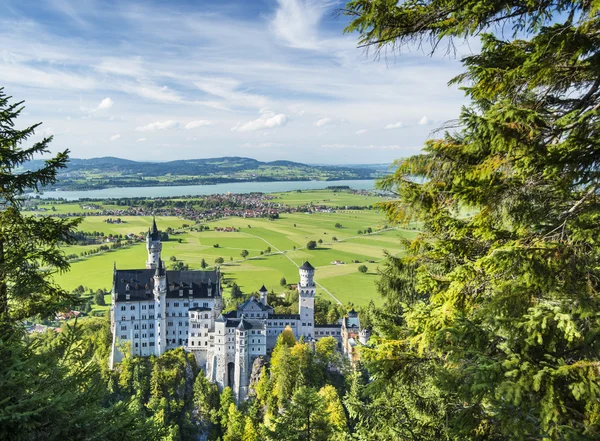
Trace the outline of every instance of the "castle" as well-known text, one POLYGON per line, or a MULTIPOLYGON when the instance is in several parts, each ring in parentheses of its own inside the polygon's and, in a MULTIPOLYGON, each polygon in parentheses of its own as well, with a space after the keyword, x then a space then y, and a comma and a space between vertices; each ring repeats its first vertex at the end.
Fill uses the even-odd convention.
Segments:
POLYGON ((299 314, 276 314, 267 301, 267 290, 263 285, 259 291, 259 298, 251 297, 231 312, 224 314, 220 271, 166 271, 161 255, 162 247, 159 230, 154 220, 146 238, 147 258, 145 270, 118 270, 115 265, 113 277, 111 320, 113 340, 110 362, 111 368, 122 360, 125 353, 135 356, 160 355, 170 349, 182 347, 193 354, 208 378, 222 388, 228 386, 232 387, 237 402, 247 398, 252 366, 256 358, 268 356, 276 344, 277 338, 286 327, 290 327, 297 339, 303 337, 306 342, 329 336, 337 339, 340 348, 353 359, 353 347, 358 343, 365 344, 369 334, 360 328, 357 314, 352 311, 340 324, 316 325, 314 321, 316 287, 314 280, 315 269, 308 261, 299 267, 299 314))

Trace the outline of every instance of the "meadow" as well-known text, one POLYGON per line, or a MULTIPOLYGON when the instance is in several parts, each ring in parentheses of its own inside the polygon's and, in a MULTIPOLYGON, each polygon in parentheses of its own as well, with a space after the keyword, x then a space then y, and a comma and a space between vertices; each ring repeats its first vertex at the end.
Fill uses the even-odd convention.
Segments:
MULTIPOLYGON (((288 283, 296 283, 298 276, 298 266, 308 259, 316 269, 315 278, 319 288, 318 293, 324 298, 363 306, 371 300, 380 304, 380 298, 376 290, 377 268, 384 256, 384 250, 396 255, 402 253, 401 238, 413 238, 418 233, 412 229, 404 230, 388 227, 380 210, 339 210, 332 212, 282 214, 278 220, 233 217, 205 223, 211 229, 200 232, 183 229, 163 244, 162 256, 167 265, 172 264, 171 257, 188 265, 192 269, 199 269, 203 258, 212 268, 219 256, 226 262, 220 267, 227 283, 236 282, 245 293, 254 292, 263 284, 270 290, 281 292, 280 280, 284 276, 288 283), (322 241, 315 250, 305 249, 309 240, 322 241), (239 231, 233 232, 215 231, 214 227, 234 227, 239 231), (359 265, 367 265, 367 273, 358 272, 359 265), (374 230, 373 234, 357 234, 368 228, 374 230), (243 250, 248 252, 247 258, 240 257, 243 250), (331 264, 342 260, 345 264, 331 264)), ((112 282, 112 268, 115 263, 119 269, 144 267, 146 256, 145 243, 139 243, 130 247, 95 255, 73 262, 69 272, 55 275, 55 280, 68 290, 81 285, 93 289, 110 289, 112 282)), ((124 224, 107 224, 102 217, 86 217, 79 228, 85 231, 102 231, 106 234, 139 233, 148 229, 153 219, 142 217, 123 217, 124 224)), ((300 197, 293 192, 281 195, 285 203, 303 205, 309 200, 316 204, 327 203, 349 206, 361 205, 363 196, 347 194, 337 197, 337 193, 320 191, 300 197)), ((167 216, 156 218, 160 230, 180 228, 189 221, 167 216)), ((70 253, 72 247, 65 247, 65 252, 70 253)))

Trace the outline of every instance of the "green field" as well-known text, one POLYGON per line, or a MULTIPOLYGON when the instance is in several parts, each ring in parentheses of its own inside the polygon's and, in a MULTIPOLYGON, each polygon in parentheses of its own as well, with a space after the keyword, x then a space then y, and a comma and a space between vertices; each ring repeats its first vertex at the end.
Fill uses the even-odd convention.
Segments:
POLYGON ((298 191, 278 193, 269 194, 276 197, 275 202, 280 202, 290 206, 298 206, 310 204, 317 205, 325 205, 333 207, 360 206, 370 206, 388 199, 381 196, 365 196, 342 191, 320 190, 304 191, 298 191))
MULTIPOLYGON (((417 233, 413 231, 391 229, 368 235, 358 235, 358 230, 369 228, 377 230, 387 227, 382 215, 378 210, 362 210, 346 211, 342 210, 336 213, 282 214, 278 220, 230 218, 208 223, 211 231, 193 232, 186 231, 171 236, 171 240, 163 243, 163 259, 170 265, 170 257, 174 256, 194 269, 198 269, 203 258, 212 266, 217 257, 223 257, 226 263, 221 268, 227 282, 236 282, 244 292, 254 292, 263 284, 270 290, 281 293, 280 278, 285 277, 289 283, 295 283, 298 278, 297 266, 307 259, 317 268, 315 278, 319 285, 318 294, 328 299, 336 298, 343 303, 367 304, 371 299, 380 303, 375 284, 378 262, 382 259, 384 250, 397 254, 402 252, 400 237, 414 237, 417 233), (316 250, 309 251, 305 247, 308 240, 323 241, 316 250), (236 227, 240 232, 216 232, 213 227, 236 227), (357 269, 360 264, 366 264, 369 270, 366 274, 359 273, 357 269), (241 250, 247 250, 250 254, 246 260, 240 256, 241 250), (331 265, 334 260, 345 261, 344 265, 331 265), (272 254, 260 255, 269 247, 272 254), (342 224, 342 228, 335 228, 336 223, 342 224), (351 263, 356 259, 361 263, 351 263)), ((112 269, 115 262, 118 268, 144 268, 146 256, 145 244, 139 243, 131 247, 95 255, 72 263, 70 272, 56 276, 56 281, 69 290, 79 285, 94 289, 110 289, 112 282, 112 269)), ((80 228, 86 231, 102 231, 106 234, 118 234, 137 233, 147 230, 151 223, 151 218, 137 217, 124 217, 125 224, 107 224, 102 217, 86 217, 80 228)), ((171 217, 157 217, 157 223, 160 229, 181 227, 187 221, 171 217)), ((75 252, 79 253, 83 247, 65 247, 65 253, 75 252)), ((361 196, 345 195, 356 199, 361 196)), ((349 205, 359 205, 355 202, 349 205)))

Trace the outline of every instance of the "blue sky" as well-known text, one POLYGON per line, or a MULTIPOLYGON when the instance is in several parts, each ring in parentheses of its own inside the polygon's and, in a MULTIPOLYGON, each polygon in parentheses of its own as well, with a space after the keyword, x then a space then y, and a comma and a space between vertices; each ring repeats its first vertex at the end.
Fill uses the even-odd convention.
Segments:
MULTIPOLYGON (((382 163, 417 153, 432 131, 445 121, 456 118, 465 97, 456 87, 448 88, 447 81, 462 70, 458 59, 437 55, 430 57, 419 49, 375 58, 357 47, 357 35, 344 35, 345 18, 334 17, 342 2, 318 0, 174 1, 114 2, 89 0, 3 1, 0 7, 0 83, 7 93, 27 103, 19 125, 43 122, 37 136, 54 134, 53 151, 69 148, 73 157, 119 156, 130 159, 160 161, 176 159, 228 156, 246 156, 264 160, 284 159, 310 163, 382 163)), ((467 44, 458 47, 459 56, 471 52, 467 44)))

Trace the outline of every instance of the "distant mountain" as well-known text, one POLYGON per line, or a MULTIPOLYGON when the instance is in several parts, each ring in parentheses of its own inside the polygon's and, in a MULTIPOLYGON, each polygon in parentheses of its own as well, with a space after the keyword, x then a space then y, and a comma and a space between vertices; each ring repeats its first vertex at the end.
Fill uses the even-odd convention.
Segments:
MULTIPOLYGON (((142 162, 113 157, 102 157, 87 159, 72 158, 66 169, 60 172, 58 187, 65 189, 95 189, 113 187, 155 186, 209 184, 233 182, 328 180, 357 179, 372 179, 382 176, 385 170, 378 166, 366 165, 337 166, 333 165, 309 165, 291 161, 282 160, 266 162, 244 157, 229 157, 177 160, 166 162, 142 162)), ((40 168, 43 164, 43 160, 33 160, 26 164, 24 169, 29 170, 40 168)))

